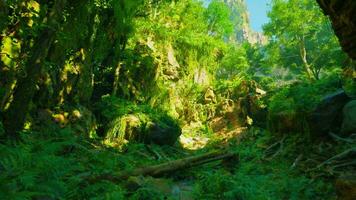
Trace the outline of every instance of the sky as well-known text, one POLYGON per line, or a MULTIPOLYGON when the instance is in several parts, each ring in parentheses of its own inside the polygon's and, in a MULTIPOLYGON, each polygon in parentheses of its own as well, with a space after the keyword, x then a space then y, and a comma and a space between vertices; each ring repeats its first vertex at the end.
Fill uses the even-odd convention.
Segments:
POLYGON ((250 20, 251 28, 255 31, 262 32, 262 25, 268 22, 267 12, 269 8, 270 7, 266 4, 270 3, 270 0, 246 0, 247 5, 249 13, 250 13, 250 20))

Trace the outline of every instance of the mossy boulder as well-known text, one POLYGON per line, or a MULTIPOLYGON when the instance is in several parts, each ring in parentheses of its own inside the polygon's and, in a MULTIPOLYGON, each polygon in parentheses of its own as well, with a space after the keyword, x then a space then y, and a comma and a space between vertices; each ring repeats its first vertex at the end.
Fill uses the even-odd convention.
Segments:
POLYGON ((322 135, 326 134, 330 131, 337 132, 341 126, 342 122, 342 110, 345 105, 351 100, 344 91, 340 90, 336 92, 325 96, 311 114, 308 121, 309 121, 310 129, 313 135, 322 135))
POLYGON ((148 144, 152 143, 160 145, 173 145, 181 134, 181 130, 177 123, 166 115, 157 115, 149 113, 135 113, 118 117, 118 118, 113 120, 110 124, 106 136, 110 140, 114 140, 120 143, 131 142, 129 141, 142 142, 148 144))
POLYGON ((106 124, 104 136, 107 140, 117 143, 122 144, 129 142, 140 142, 148 144, 152 143, 160 145, 173 145, 181 134, 181 129, 177 121, 164 111, 157 108, 153 108, 147 105, 138 105, 131 102, 113 97, 104 97, 102 103, 96 108, 100 108, 101 123, 106 124))

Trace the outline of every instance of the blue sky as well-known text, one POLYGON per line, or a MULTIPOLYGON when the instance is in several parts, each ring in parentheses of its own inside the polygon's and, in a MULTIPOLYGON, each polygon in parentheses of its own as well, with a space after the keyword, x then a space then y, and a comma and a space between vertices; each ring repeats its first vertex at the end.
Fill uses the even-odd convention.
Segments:
POLYGON ((246 0, 246 1, 250 15, 250 20, 251 28, 256 31, 261 32, 262 32, 262 25, 268 22, 267 12, 269 8, 270 7, 266 4, 270 3, 270 0, 246 0))

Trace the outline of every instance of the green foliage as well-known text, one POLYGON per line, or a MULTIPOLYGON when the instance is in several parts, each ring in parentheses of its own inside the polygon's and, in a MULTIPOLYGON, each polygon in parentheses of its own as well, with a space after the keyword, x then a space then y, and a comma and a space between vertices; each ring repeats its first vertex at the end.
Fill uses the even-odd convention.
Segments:
POLYGON ((167 197, 154 189, 155 188, 148 188, 144 187, 139 189, 130 197, 130 200, 162 200, 167 199, 167 197))
POLYGON ((0 120, 0 137, 3 136, 5 132, 2 122, 0 120))
POLYGON ((223 1, 219 0, 214 0, 212 1, 211 1, 207 9, 204 14, 207 20, 209 27, 209 34, 214 35, 219 37, 223 36, 228 37, 233 31, 233 25, 231 21, 230 20, 231 12, 227 6, 223 1))
POLYGON ((137 105, 125 100, 109 96, 104 96, 101 103, 98 104, 97 109, 102 113, 98 115, 103 117, 102 125, 107 124, 107 131, 105 137, 111 141, 115 141, 120 144, 124 144, 124 140, 131 140, 149 143, 153 136, 150 135, 153 127, 159 127, 156 131, 169 130, 168 134, 172 135, 172 137, 165 137, 167 144, 174 143, 176 138, 180 135, 180 127, 176 120, 171 117, 165 111, 158 109, 154 109, 147 105, 137 105))
POLYGON ((279 199, 334 199, 335 193, 332 184, 319 179, 314 180, 306 174, 303 174, 297 169, 290 168, 301 147, 306 152, 305 146, 297 146, 303 143, 303 139, 298 139, 294 138, 285 142, 283 153, 272 160, 265 159, 265 153, 266 145, 273 142, 274 138, 270 133, 257 129, 251 129, 245 139, 238 145, 234 145, 229 147, 239 152, 240 157, 239 164, 235 166, 229 172, 223 169, 216 169, 203 172, 196 172, 199 179, 195 189, 195 194, 197 199, 242 199, 247 200, 264 199, 268 200, 279 199))
MULTIPOLYGON (((1 199, 28 199, 39 198, 62 199, 84 199, 82 198, 110 195, 121 191, 119 187, 107 182, 105 187, 101 187, 99 196, 98 190, 93 190, 100 187, 100 183, 90 185, 86 184, 84 188, 80 186, 85 180, 85 173, 88 169, 94 173, 101 170, 99 165, 103 166, 99 161, 99 153, 91 152, 85 144, 78 141, 73 137, 72 133, 67 130, 61 130, 56 133, 44 137, 37 133, 27 133, 30 135, 24 135, 25 143, 21 143, 14 146, 1 144, 0 147, 1 152, 0 165, 2 172, 0 178, 0 195, 1 199)), ((105 165, 106 170, 115 167, 112 165, 105 165)), ((113 164, 113 161, 108 160, 113 164)))
POLYGON ((237 76, 246 76, 245 73, 247 72, 248 66, 248 62, 246 58, 246 54, 245 49, 241 47, 232 46, 227 50, 226 54, 222 59, 219 67, 217 70, 216 75, 218 79, 227 80, 232 79, 237 76))
MULTIPOLYGON (((214 122, 208 112, 223 104, 226 99, 234 106, 245 106, 242 110, 252 110, 250 101, 256 104, 264 104, 263 100, 251 98, 260 86, 268 92, 268 109, 271 115, 282 113, 301 124, 305 122, 305 115, 313 109, 324 95, 340 88, 340 69, 345 58, 327 19, 320 11, 315 1, 305 0, 273 0, 269 16, 271 20, 264 28, 265 34, 271 38, 267 45, 238 44, 231 42, 229 37, 233 34, 241 33, 248 24, 242 24, 245 19, 243 4, 226 6, 233 1, 213 0, 206 8, 199 0, 122 0, 66 1, 65 8, 56 22, 48 28, 47 21, 51 21, 52 2, 38 1, 0 1, 0 73, 6 76, 0 76, 1 120, 6 119, 6 106, 11 105, 21 93, 17 93, 22 78, 28 78, 34 93, 29 99, 30 109, 14 111, 27 117, 27 132, 21 132, 22 141, 14 144, 6 141, 0 144, 0 199, 165 199, 174 197, 163 193, 153 186, 145 185, 133 193, 121 183, 99 180, 92 182, 87 180, 103 173, 114 175, 129 169, 160 163, 196 153, 175 147, 160 147, 142 144, 150 131, 168 130, 169 134, 180 134, 182 125, 189 140, 198 143, 199 137, 208 137, 210 141, 204 152, 217 147, 226 146, 240 153, 240 164, 233 165, 223 162, 217 168, 215 163, 169 175, 175 178, 173 182, 194 178, 193 182, 195 199, 329 199, 335 195, 329 180, 311 178, 307 172, 290 167, 300 153, 309 150, 303 142, 307 141, 303 134, 288 137, 280 153, 270 160, 265 158, 267 149, 279 136, 252 129, 240 135, 245 139, 227 145, 225 136, 214 133, 210 122, 214 122), (55 119, 52 110, 61 112, 72 107, 81 108, 91 114, 89 109, 93 109, 98 125, 99 137, 91 140, 78 137, 79 131, 73 129, 75 118, 84 118, 79 108, 76 116, 59 114, 55 119), (35 49, 36 43, 53 37, 37 38, 42 31, 55 32, 53 39, 42 49, 35 49), (107 145, 107 140, 117 140, 121 143, 138 133, 137 141, 126 146, 107 145), (205 103, 204 95, 208 87, 213 87, 218 102, 205 103), (33 55, 44 55, 35 68, 26 65, 33 55), (317 80, 306 82, 306 75, 311 75, 317 80), (48 121, 48 127, 41 122, 41 117, 48 121), (247 101, 237 105, 240 97, 247 101), (37 74, 30 74, 35 69, 39 69, 37 74)), ((355 86, 351 75, 345 82, 344 88, 352 94, 355 86)), ((0 121, 0 138, 5 131, 0 121)), ((227 129, 238 128, 227 123, 227 129)), ((16 123, 16 115, 10 123, 16 123)), ((29 85, 21 84, 26 89, 29 85)))
POLYGON ((320 102, 321 98, 328 94, 336 91, 341 88, 340 81, 340 73, 335 73, 327 78, 317 82, 309 83, 296 83, 278 90, 269 100, 269 105, 268 107, 271 113, 286 112, 292 112, 307 113, 311 111, 320 102))
POLYGON ((281 133, 296 133, 309 135, 306 139, 310 138, 309 131, 308 118, 312 112, 325 96, 329 94, 337 91, 341 89, 340 73, 336 73, 324 79, 311 83, 302 83, 298 82, 278 89, 271 95, 268 101, 268 117, 267 121, 269 130, 281 133))
MULTIPOLYGON (((338 67, 342 66, 342 62, 346 58, 339 45, 336 37, 332 32, 330 23, 327 18, 323 14, 315 1, 301 0, 274 0, 272 3, 272 8, 268 15, 270 17, 271 21, 264 26, 264 33, 271 37, 275 51, 277 47, 280 52, 279 62, 282 66, 290 68, 293 66, 297 66, 297 71, 301 72, 310 78, 318 79, 322 76, 326 69, 330 69, 332 67, 338 67)), ((274 53, 271 52, 270 56, 275 56, 274 53)))

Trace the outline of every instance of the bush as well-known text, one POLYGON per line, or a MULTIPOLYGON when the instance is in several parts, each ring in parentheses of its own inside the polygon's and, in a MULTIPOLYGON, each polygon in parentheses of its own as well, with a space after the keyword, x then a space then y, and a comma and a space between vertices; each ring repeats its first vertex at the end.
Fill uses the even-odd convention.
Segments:
POLYGON ((277 90, 269 99, 268 104, 269 120, 268 118, 269 127, 271 131, 282 132, 303 132, 308 130, 305 120, 307 117, 320 102, 324 96, 328 94, 336 91, 341 88, 340 79, 337 74, 333 74, 321 80, 311 83, 302 83, 298 82, 290 85, 287 87, 277 90))

